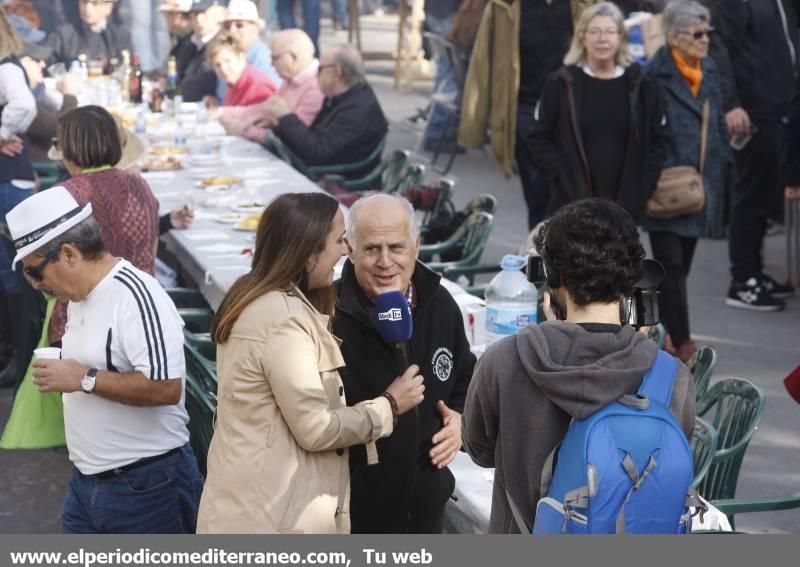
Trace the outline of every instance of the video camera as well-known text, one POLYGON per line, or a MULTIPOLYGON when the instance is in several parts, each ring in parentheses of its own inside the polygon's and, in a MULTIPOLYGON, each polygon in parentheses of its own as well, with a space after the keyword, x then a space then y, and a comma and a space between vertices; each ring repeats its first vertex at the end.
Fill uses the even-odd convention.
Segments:
MULTIPOLYGON (((651 259, 644 259, 642 265, 642 277, 635 285, 631 294, 620 298, 620 319, 623 324, 629 324, 636 328, 655 325, 659 322, 658 293, 657 288, 663 279, 665 274, 664 268, 658 261, 651 259)), ((535 285, 541 294, 543 285, 547 284, 547 289, 554 289, 561 286, 560 274, 545 263, 541 256, 531 255, 528 260, 527 275, 528 280, 535 285)), ((551 293, 551 304, 558 319, 562 320, 566 317, 563 308, 555 302, 555 299, 551 293)))

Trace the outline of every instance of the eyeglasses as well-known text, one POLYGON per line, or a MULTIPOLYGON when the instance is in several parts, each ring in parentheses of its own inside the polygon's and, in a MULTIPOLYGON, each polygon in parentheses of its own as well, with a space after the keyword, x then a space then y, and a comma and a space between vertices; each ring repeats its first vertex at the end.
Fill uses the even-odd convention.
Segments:
POLYGON ((699 40, 706 36, 710 37, 715 32, 715 28, 709 26, 709 28, 701 30, 690 31, 686 30, 682 30, 677 33, 689 35, 695 40, 699 40))
POLYGON ((225 30, 229 30, 234 27, 237 29, 244 29, 250 23, 246 21, 229 21, 224 24, 225 30))
POLYGON ((50 262, 54 261, 59 256, 61 249, 59 248, 51 252, 38 264, 32 267, 25 267, 23 270, 24 274, 29 278, 37 282, 41 282, 43 279, 43 271, 50 262))
POLYGON ((327 64, 325 65, 319 65, 317 72, 318 72, 318 75, 321 74, 324 69, 329 68, 333 68, 339 66, 336 64, 327 64))
POLYGON ((590 28, 586 30, 585 35, 594 38, 599 37, 603 35, 611 37, 616 36, 620 34, 620 30, 616 28, 607 28, 603 29, 599 28, 590 28))
POLYGON ((290 51, 286 50, 288 51, 284 51, 277 54, 273 54, 271 55, 271 59, 273 63, 277 61, 282 57, 288 54, 293 56, 291 57, 295 57, 294 53, 290 51))

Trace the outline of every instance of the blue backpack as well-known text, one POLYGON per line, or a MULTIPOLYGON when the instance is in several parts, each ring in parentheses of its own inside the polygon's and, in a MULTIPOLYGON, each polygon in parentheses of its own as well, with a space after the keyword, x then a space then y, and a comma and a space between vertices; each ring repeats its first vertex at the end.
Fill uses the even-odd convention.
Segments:
POLYGON ((677 370, 677 360, 660 350, 656 361, 644 379, 636 395, 627 395, 585 419, 572 421, 562 443, 552 451, 543 468, 541 498, 538 503, 533 528, 528 528, 509 496, 512 510, 522 533, 545 534, 615 534, 676 534, 691 531, 690 506, 702 506, 691 489, 693 477, 693 457, 685 434, 668 408, 677 370))

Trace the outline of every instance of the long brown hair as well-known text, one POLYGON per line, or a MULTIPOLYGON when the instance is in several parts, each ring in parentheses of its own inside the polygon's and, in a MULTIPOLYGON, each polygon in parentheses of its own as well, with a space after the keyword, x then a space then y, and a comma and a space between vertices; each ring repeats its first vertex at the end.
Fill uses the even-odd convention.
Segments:
POLYGON ((306 264, 309 258, 323 250, 333 220, 338 209, 338 202, 330 196, 320 193, 288 193, 280 196, 273 200, 264 212, 257 228, 255 253, 253 258, 251 271, 237 280, 224 298, 212 322, 210 334, 216 343, 221 344, 227 341, 237 319, 249 304, 270 291, 289 291, 296 286, 322 314, 333 315, 336 298, 335 289, 331 286, 309 291, 306 264))
POLYGON ((4 9, 0 6, 0 60, 9 56, 16 56, 21 53, 23 46, 23 42, 10 23, 7 18, 4 9))

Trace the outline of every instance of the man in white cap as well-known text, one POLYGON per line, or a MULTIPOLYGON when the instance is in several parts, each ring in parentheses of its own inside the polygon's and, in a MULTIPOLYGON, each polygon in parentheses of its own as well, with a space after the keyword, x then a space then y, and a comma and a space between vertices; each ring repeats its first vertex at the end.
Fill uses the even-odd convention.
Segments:
POLYGON ((57 187, 32 196, 5 215, 17 253, 13 263, 22 262, 25 276, 33 287, 69 300, 68 324, 62 343, 61 359, 36 359, 33 382, 41 392, 62 392, 68 454, 75 467, 65 496, 62 515, 63 533, 193 533, 203 481, 189 443, 188 417, 184 404, 184 372, 182 321, 168 295, 152 277, 106 251, 89 203, 82 209, 65 188, 57 187))
POLYGON ((216 96, 217 78, 206 58, 206 48, 210 41, 219 33, 226 13, 226 9, 220 0, 194 0, 190 9, 193 32, 187 49, 176 55, 177 70, 181 80, 182 95, 186 102, 195 102, 203 100, 207 96, 216 96))
POLYGON ((170 56, 176 56, 175 49, 184 39, 192 35, 192 27, 191 18, 189 13, 192 5, 192 0, 163 0, 159 8, 164 18, 168 32, 170 36, 170 56))
MULTIPOLYGON (((265 26, 265 21, 259 16, 256 4, 250 0, 230 0, 227 10, 227 14, 223 22, 223 27, 241 46, 246 54, 247 62, 266 74, 277 87, 281 86, 282 80, 272 63, 272 53, 269 47, 260 40, 260 33, 265 26)), ((218 79, 216 97, 218 101, 222 101, 227 90, 227 82, 218 79)))

